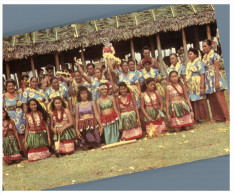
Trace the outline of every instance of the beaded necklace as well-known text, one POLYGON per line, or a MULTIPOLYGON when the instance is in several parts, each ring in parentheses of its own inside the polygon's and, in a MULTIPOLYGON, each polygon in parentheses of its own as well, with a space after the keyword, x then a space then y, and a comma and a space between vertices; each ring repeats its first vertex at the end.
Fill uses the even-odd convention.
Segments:
POLYGON ((57 109, 55 109, 55 111, 53 113, 54 117, 55 115, 56 121, 56 122, 61 123, 63 121, 63 117, 65 110, 63 107, 61 110, 61 117, 59 120, 58 115, 57 109))
MULTIPOLYGON (((153 101, 147 89, 146 92, 150 100, 151 104, 153 108, 153 109, 157 110, 159 106, 159 104, 157 100, 157 107, 154 106, 153 101)), ((156 91, 154 90, 153 92, 155 95, 157 99, 158 100, 158 97, 156 91)))
POLYGON ((183 92, 181 94, 179 91, 175 86, 171 84, 171 85, 177 92, 180 96, 184 97, 184 89, 181 83, 177 83, 181 86, 183 92))

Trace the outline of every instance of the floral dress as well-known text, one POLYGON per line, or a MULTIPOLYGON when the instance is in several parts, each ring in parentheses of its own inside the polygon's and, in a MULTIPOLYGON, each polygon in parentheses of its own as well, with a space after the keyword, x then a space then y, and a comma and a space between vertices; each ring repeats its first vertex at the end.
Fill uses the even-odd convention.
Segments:
POLYGON ((24 104, 28 104, 26 103, 31 99, 36 99, 45 110, 47 110, 46 104, 47 106, 48 102, 48 101, 45 95, 43 90, 41 89, 37 90, 30 88, 26 88, 26 89, 23 93, 22 103, 24 104))
POLYGON ((176 65, 177 66, 172 65, 167 69, 166 76, 169 77, 170 72, 174 70, 178 72, 179 77, 181 77, 183 75, 184 69, 185 67, 178 62, 176 65))
POLYGON ((100 98, 101 95, 100 92, 99 88, 100 84, 105 83, 109 84, 110 86, 110 81, 104 78, 103 77, 100 81, 96 78, 93 78, 92 76, 91 80, 92 92, 92 100, 95 101, 100 98))
POLYGON ((23 109, 22 97, 22 93, 19 93, 14 99, 10 99, 5 96, 5 94, 3 94, 3 106, 8 113, 10 117, 14 122, 18 133, 20 134, 24 134, 25 132, 25 125, 26 123, 24 114, 23 109))
POLYGON ((191 62, 188 63, 184 72, 185 76, 186 74, 186 78, 188 89, 188 94, 191 101, 195 101, 203 99, 206 99, 206 95, 200 95, 200 89, 201 75, 204 74, 205 74, 205 69, 204 64, 199 60, 201 59, 197 58, 191 63, 191 62))
POLYGON ((218 89, 215 88, 215 67, 214 62, 220 60, 220 56, 212 50, 209 53, 204 55, 202 60, 205 66, 205 93, 207 94, 211 94, 215 92, 227 89, 224 77, 223 76, 219 70, 219 82, 220 88, 218 89))

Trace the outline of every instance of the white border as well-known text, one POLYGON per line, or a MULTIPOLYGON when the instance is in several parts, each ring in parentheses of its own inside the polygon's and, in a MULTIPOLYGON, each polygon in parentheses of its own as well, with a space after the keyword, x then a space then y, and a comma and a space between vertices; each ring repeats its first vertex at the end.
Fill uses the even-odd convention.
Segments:
MULTIPOLYGON (((143 4, 141 3, 148 4, 190 4, 230 4, 230 56, 234 53, 233 45, 234 41, 233 37, 234 31, 233 32, 234 8, 234 2, 231 0, 198 0, 194 1, 188 0, 189 1, 183 0, 178 0, 175 2, 174 0, 156 1, 148 0, 140 1, 128 0, 126 3, 126 0, 111 1, 109 0, 101 0, 97 1, 94 0, 90 1, 78 2, 81 4, 143 4)), ((180 195, 195 194, 199 193, 199 195, 203 195, 210 194, 214 195, 219 194, 225 195, 234 194, 233 183, 234 185, 233 175, 234 171, 233 166, 233 156, 234 134, 232 131, 233 124, 233 120, 231 120, 230 129, 230 135, 231 139, 230 144, 230 191, 201 191, 197 192, 197 191, 177 191, 173 192, 171 191, 165 191, 141 192, 143 191, 132 192, 130 193, 139 194, 145 193, 150 194, 165 194, 172 193, 175 195, 180 195)), ((28 0, 20 0, 20 4, 77 4, 78 1, 72 0, 60 1, 62 2, 47 0, 34 1, 28 0)), ((129 191, 123 192, 106 192, 108 191, 103 192, 99 191, 97 192, 91 191, 93 192, 86 192, 81 193, 88 194, 94 193, 97 194, 116 194, 116 195, 120 193, 129 194, 129 191)), ((2 11, 2 4, 19 4, 18 0, 2 0, 1 3, 0 14, 2 11)), ((230 75, 234 72, 234 59, 230 57, 230 75)), ((233 112, 234 104, 230 100, 230 116, 233 116, 233 112)), ((37 194, 41 192, 30 192, 32 191, 26 192, 20 191, 16 194, 29 194, 33 193, 37 194)), ((54 193, 59 194, 63 194, 66 192, 61 191, 59 192, 42 192, 47 194, 54 193)), ((230 98, 233 97, 233 91, 234 93, 233 87, 230 87, 230 98)), ((231 75, 230 78, 230 83, 234 83, 234 79, 231 75)), ((10 194, 16 192, 8 192, 4 191, 3 194, 10 194)), ((1 66, 2 64, 2 55, 0 55, 1 66)), ((1 176, 0 189, 2 185, 2 178, 1 176)), ((2 52, 2 38, 0 43, 2 52)), ((0 166, 1 174, 2 172, 2 163, 0 166)), ((2 27, 3 20, 1 19, 0 23, 2 27)), ((0 70, 0 75, 2 75, 2 67, 0 70)), ((77 194, 77 192, 68 192, 73 194, 77 194)), ((0 87, 2 93, 2 83, 0 87)), ((0 120, 0 125, 2 125, 2 120, 0 120)), ((0 33, 1 37, 2 37, 2 30, 0 33)), ((0 148, 2 152, 2 143, 0 148)), ((2 110, 2 105, 1 103, 0 108, 2 110)), ((2 130, 0 134, 2 138, 2 130)), ((4 17, 1 14, 1 18, 4 17)), ((2 155, 1 158, 2 160, 2 155)))

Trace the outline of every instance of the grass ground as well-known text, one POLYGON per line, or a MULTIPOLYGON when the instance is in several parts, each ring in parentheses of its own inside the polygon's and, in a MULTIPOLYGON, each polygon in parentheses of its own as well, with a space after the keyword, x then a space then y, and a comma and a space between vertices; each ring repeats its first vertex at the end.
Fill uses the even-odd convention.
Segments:
POLYGON ((164 137, 151 139, 144 138, 135 143, 114 148, 103 150, 101 148, 89 151, 76 151, 73 155, 69 155, 58 158, 54 156, 50 158, 36 162, 30 163, 26 161, 11 166, 3 165, 3 180, 4 190, 40 190, 78 183, 126 174, 134 172, 141 171, 188 162, 229 154, 229 124, 221 123, 204 124, 196 124, 195 128, 189 131, 185 131, 178 133, 167 133, 164 137))
MULTIPOLYGON (((163 137, 151 139, 143 138, 136 143, 131 144, 109 149, 103 150, 100 148, 94 150, 86 151, 77 150, 74 154, 56 158, 54 155, 50 158, 36 162, 30 163, 26 161, 11 166, 3 165, 3 180, 4 190, 10 191, 19 190, 40 190, 89 181, 126 174, 178 164, 230 154, 229 153, 230 139, 230 128, 229 124, 221 123, 212 123, 208 124, 204 123, 200 123, 195 125, 193 129, 189 131, 184 131, 179 133, 169 132, 163 137)), ((225 92, 226 99, 229 106, 229 97, 227 89, 225 92)))

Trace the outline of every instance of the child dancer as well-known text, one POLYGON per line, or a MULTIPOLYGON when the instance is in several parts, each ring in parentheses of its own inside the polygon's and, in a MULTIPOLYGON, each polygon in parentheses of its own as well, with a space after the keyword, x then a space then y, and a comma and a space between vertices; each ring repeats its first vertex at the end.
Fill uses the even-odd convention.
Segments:
POLYGON ((3 160, 6 164, 10 164, 18 161, 22 158, 21 154, 18 152, 22 151, 22 149, 19 140, 17 131, 14 123, 10 118, 8 114, 3 107, 3 160))
POLYGON ((28 149, 28 158, 29 162, 31 162, 41 160, 50 157, 49 147, 51 143, 48 125, 47 124, 48 114, 36 99, 30 99, 27 104, 26 125, 25 138, 25 142, 24 146, 27 151, 28 149))
POLYGON ((184 86, 179 81, 178 72, 174 70, 170 72, 169 77, 171 83, 166 87, 166 102, 167 118, 169 123, 169 127, 175 129, 176 132, 178 132, 182 129, 180 128, 184 126, 187 131, 191 125, 192 126, 194 122, 193 118, 194 116, 191 104, 187 93, 185 90, 184 86))
POLYGON ((101 121, 104 129, 104 134, 106 146, 107 144, 111 144, 117 142, 118 142, 119 136, 119 114, 117 110, 115 99, 111 96, 108 95, 108 85, 104 83, 102 83, 99 88, 101 93, 101 97, 97 100, 97 104, 98 112, 99 113, 101 117, 101 121))
POLYGON ((152 126, 151 124, 153 124, 156 132, 156 134, 162 133, 166 131, 166 128, 164 120, 165 114, 162 112, 163 108, 163 103, 162 98, 159 93, 155 88, 155 79, 151 78, 147 78, 143 83, 141 91, 142 91, 141 96, 141 104, 142 112, 144 116, 143 120, 146 124, 146 131, 148 136, 151 136, 152 126))
POLYGON ((122 140, 129 140, 139 138, 142 136, 142 131, 139 113, 137 106, 137 104, 135 98, 128 88, 126 84, 123 82, 119 84, 119 94, 117 106, 120 113, 120 119, 119 128, 122 132, 122 140))
POLYGON ((55 145, 59 145, 59 149, 56 152, 58 157, 59 155, 60 154, 70 154, 74 152, 74 140, 76 136, 76 133, 74 128, 73 127, 73 119, 71 114, 67 108, 65 103, 61 97, 58 96, 53 99, 51 106, 52 113, 51 116, 51 130, 52 130, 54 134, 53 139, 55 141, 55 145))

